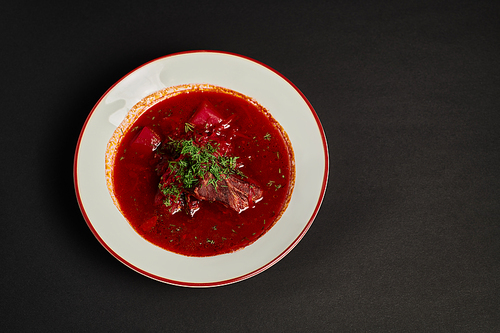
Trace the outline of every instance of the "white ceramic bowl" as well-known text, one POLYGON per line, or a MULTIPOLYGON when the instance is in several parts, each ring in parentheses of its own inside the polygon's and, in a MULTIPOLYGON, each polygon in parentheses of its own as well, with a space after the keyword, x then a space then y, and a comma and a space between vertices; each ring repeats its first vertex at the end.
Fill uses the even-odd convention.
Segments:
POLYGON ((325 135, 317 114, 305 97, 289 80, 271 68, 252 59, 231 53, 212 51, 190 51, 166 56, 144 64, 128 74, 116 83, 104 94, 91 111, 83 127, 77 144, 74 161, 74 181, 77 199, 86 222, 97 239, 113 256, 130 268, 153 279, 171 284, 190 287, 208 287, 225 285, 243 280, 264 271, 285 256, 303 237, 311 225, 321 205, 325 193, 328 177, 328 149, 325 135), (105 176, 105 156, 107 144, 116 128, 131 108, 143 98, 161 89, 178 85, 195 83, 217 85, 236 91, 253 98, 266 108, 282 126, 289 136, 295 154, 296 170, 296 182, 289 206, 279 221, 265 235, 249 246, 236 252, 212 257, 187 257, 166 251, 148 242, 136 233, 114 205, 107 188, 105 176))

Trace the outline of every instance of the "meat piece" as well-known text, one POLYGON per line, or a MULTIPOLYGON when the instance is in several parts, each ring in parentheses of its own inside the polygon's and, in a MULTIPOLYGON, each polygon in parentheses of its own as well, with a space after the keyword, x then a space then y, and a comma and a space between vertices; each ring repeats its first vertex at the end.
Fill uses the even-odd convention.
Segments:
POLYGON ((156 195, 155 194, 154 204, 164 211, 169 213, 169 214, 173 215, 182 210, 185 206, 185 205, 184 201, 182 197, 179 197, 176 201, 173 196, 165 196, 158 188, 156 195), (171 200, 169 206, 165 205, 164 200, 167 199, 167 198, 171 200))
POLYGON ((192 217, 193 217, 196 212, 200 209, 200 204, 199 200, 188 194, 186 194, 185 197, 185 207, 186 213, 192 217))
POLYGON ((207 173, 205 177, 200 181, 200 185, 194 189, 194 193, 197 198, 201 200, 217 201, 234 210, 239 213, 252 206, 254 202, 255 202, 262 198, 263 192, 257 185, 244 181, 232 175, 227 177, 222 176, 218 182, 216 188, 209 182, 216 178, 211 173, 207 173))

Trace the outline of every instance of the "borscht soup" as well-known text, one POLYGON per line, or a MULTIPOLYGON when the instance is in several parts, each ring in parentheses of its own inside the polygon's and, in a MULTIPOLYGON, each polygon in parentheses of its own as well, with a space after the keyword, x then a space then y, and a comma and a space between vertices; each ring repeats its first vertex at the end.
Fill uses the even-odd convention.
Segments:
POLYGON ((229 253, 243 248, 253 243, 273 227, 285 211, 290 200, 295 180, 295 165, 292 147, 285 131, 266 109, 253 99, 235 91, 212 85, 202 84, 171 87, 159 91, 143 99, 131 109, 108 143, 106 155, 106 179, 108 188, 114 203, 134 230, 147 241, 168 251, 187 256, 205 257, 229 253))

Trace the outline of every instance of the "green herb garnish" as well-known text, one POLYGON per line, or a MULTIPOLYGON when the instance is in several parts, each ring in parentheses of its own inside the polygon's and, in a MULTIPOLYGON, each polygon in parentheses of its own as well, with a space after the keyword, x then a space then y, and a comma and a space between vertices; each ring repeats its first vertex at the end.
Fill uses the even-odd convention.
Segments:
POLYGON ((193 131, 194 127, 194 125, 188 122, 186 123, 185 124, 185 131, 186 133, 190 131, 193 131))
POLYGON ((171 139, 167 144, 173 154, 179 158, 168 162, 168 166, 170 170, 170 174, 174 176, 174 181, 170 180, 165 185, 166 179, 160 181, 159 187, 163 194, 172 200, 165 200, 164 204, 168 207, 180 199, 181 191, 194 188, 201 178, 202 180, 208 172, 213 176, 209 179, 208 183, 214 186, 216 191, 220 178, 235 174, 244 177, 246 176, 238 169, 237 162, 238 157, 220 155, 217 151, 220 144, 210 141, 205 144, 199 144, 192 139, 175 140, 171 139))

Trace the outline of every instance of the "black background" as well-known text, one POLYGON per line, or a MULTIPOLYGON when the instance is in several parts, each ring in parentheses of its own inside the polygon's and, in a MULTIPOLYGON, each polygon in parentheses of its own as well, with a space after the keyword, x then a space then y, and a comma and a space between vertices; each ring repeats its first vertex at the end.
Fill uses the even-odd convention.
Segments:
POLYGON ((307 1, 153 1, 121 2, 111 1, 18 2, 1 5, 1 152, 1 288, 1 331, 112 331, 399 332, 491 332, 500 331, 500 266, 499 119, 500 103, 499 30, 500 6, 498 1, 307 1), (191 289, 159 283, 132 271, 110 255, 95 239, 81 215, 74 192, 72 174, 74 152, 80 130, 92 107, 111 85, 141 64, 170 53, 201 49, 239 53, 269 65, 291 80, 307 97, 321 119, 328 140, 331 166, 329 182, 322 208, 308 233, 293 251, 274 266, 253 278, 228 286, 206 289, 191 289))

